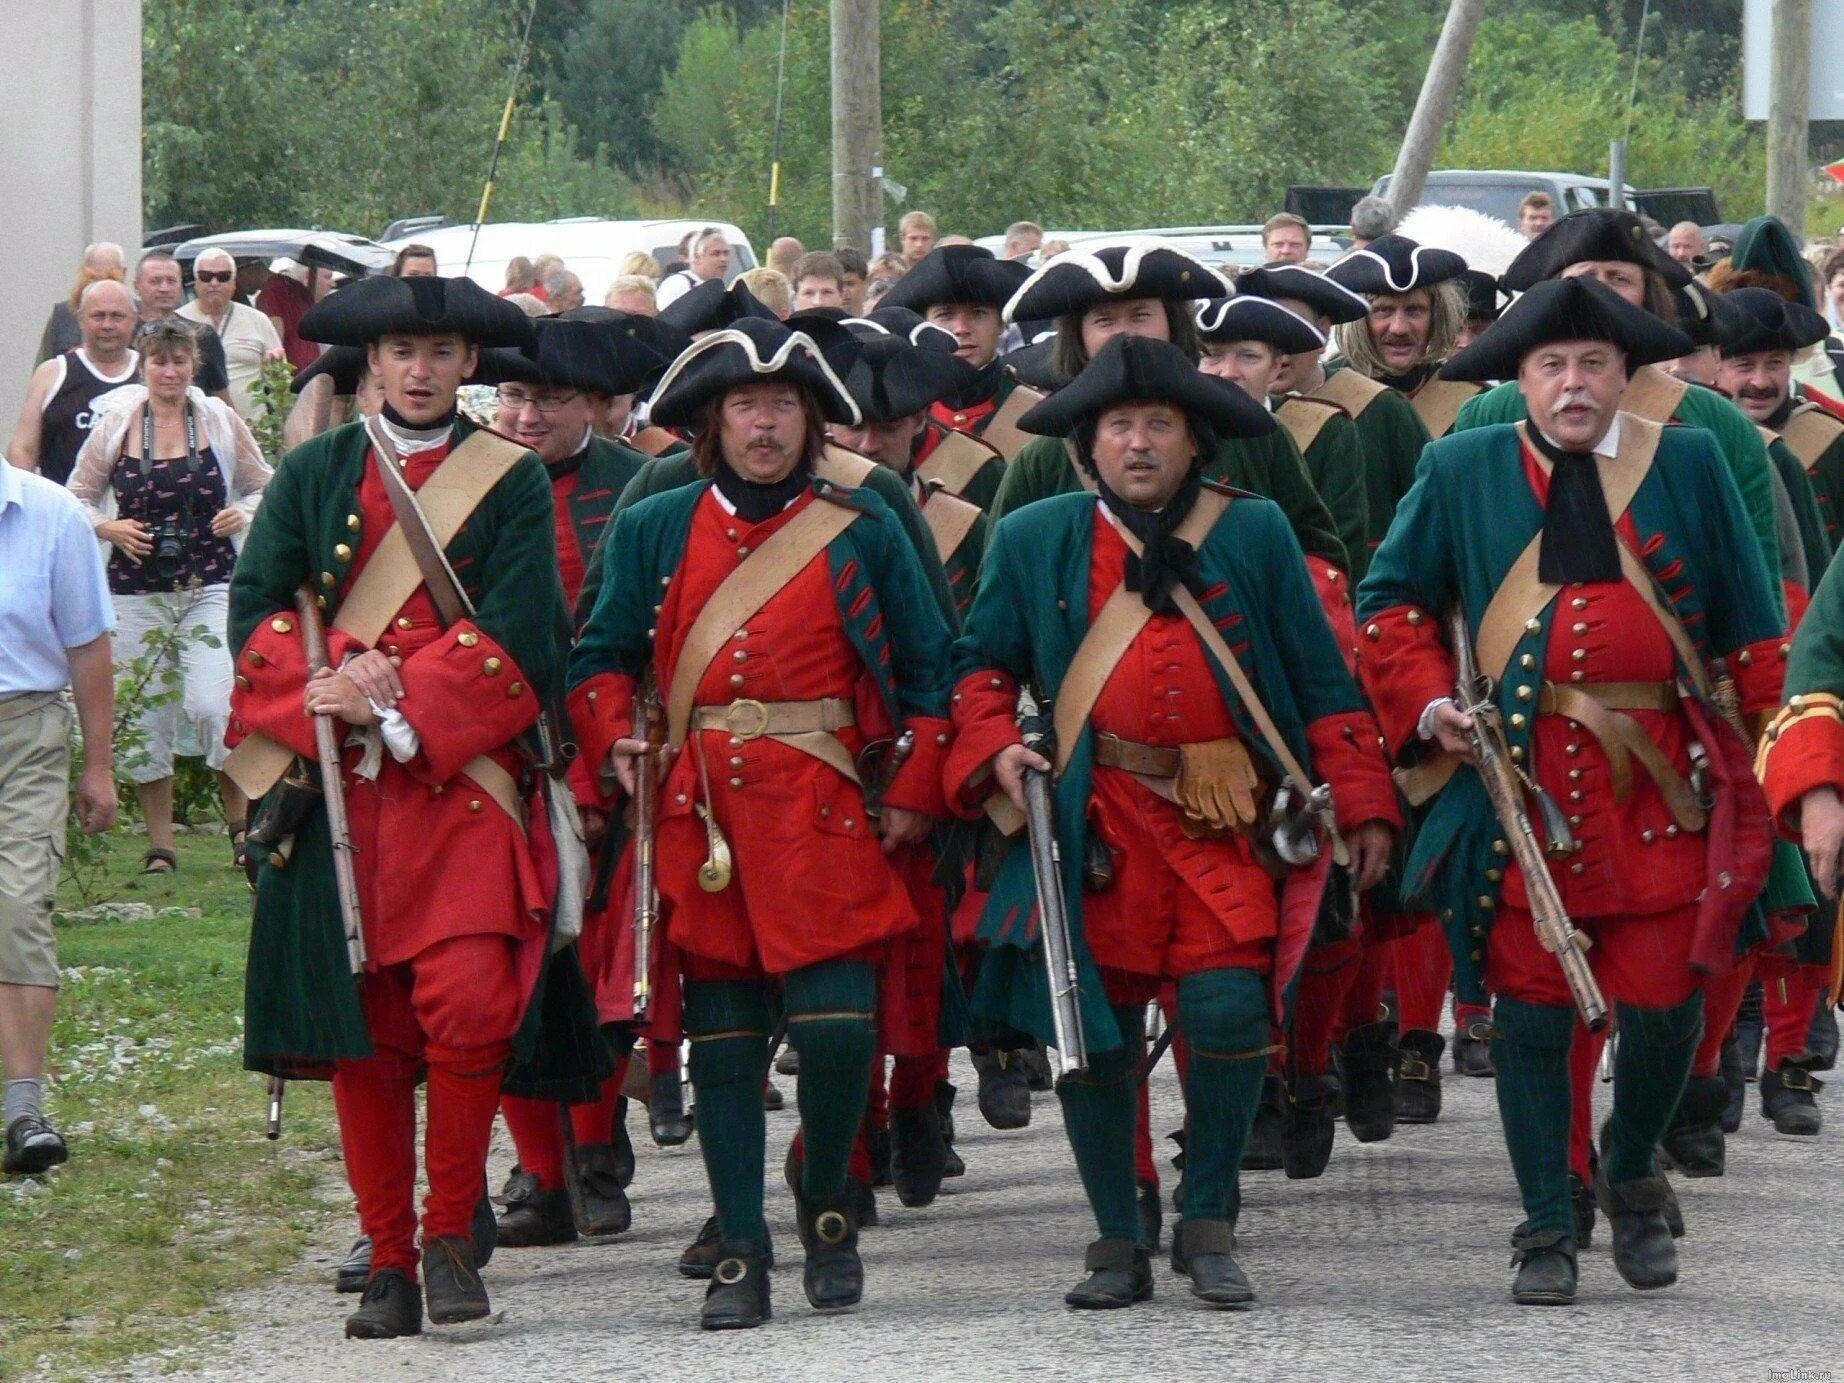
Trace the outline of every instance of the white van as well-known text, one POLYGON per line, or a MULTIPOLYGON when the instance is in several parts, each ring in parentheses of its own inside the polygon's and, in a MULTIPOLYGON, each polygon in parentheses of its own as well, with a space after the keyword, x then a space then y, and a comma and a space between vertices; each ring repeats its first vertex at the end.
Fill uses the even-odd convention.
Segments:
POLYGON ((621 221, 579 216, 544 222, 487 223, 479 227, 477 242, 474 225, 454 225, 414 231, 407 236, 382 242, 394 251, 409 243, 425 244, 436 252, 438 272, 445 276, 466 275, 495 294, 504 287, 507 262, 520 255, 533 259, 544 253, 554 253, 582 280, 587 304, 600 305, 623 259, 635 249, 651 254, 661 269, 677 257, 679 243, 686 235, 708 225, 720 228, 732 250, 727 279, 758 265, 747 236, 734 225, 718 221, 676 219, 621 221))

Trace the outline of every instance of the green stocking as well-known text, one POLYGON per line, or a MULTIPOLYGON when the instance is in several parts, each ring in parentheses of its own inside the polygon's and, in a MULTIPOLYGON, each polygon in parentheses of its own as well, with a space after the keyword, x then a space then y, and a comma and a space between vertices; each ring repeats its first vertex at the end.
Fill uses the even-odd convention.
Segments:
POLYGON ((1606 1146, 1602 1151, 1610 1184, 1617 1185, 1654 1174, 1653 1152, 1681 1097, 1703 1028, 1703 998, 1700 992, 1679 1005, 1664 1009, 1643 1009, 1619 1003, 1617 1010, 1619 1039, 1615 1060, 1614 1099, 1606 1146))
POLYGON ((761 983, 750 981, 692 981, 685 984, 684 1026, 692 1044, 688 1070, 696 1093, 696 1129, 716 1210, 726 1241, 767 1247, 763 1183, 766 1137, 763 1090, 768 1064, 768 1042, 772 1026, 767 988, 761 983))
POLYGON ((875 1054, 875 972, 868 962, 832 960, 795 970, 783 977, 788 1039, 801 1058, 796 1096, 803 1128, 802 1194, 808 1199, 836 1197, 845 1190, 851 1152, 866 1108, 871 1064, 875 1054))
POLYGON ((1190 1118, 1185 1142, 1184 1219, 1232 1219, 1241 1159, 1252 1125, 1267 1065, 1270 1036, 1268 993, 1264 979, 1249 969, 1213 969, 1181 978, 1178 985, 1179 1025, 1186 1038, 1190 1052, 1184 1087, 1190 1118))
POLYGON ((1527 1216, 1526 1231, 1557 1230, 1573 1232, 1573 1215, 1568 1186, 1571 1111, 1569 1055, 1576 1015, 1571 1007, 1529 1004, 1500 995, 1494 1008, 1494 1025, 1498 1033, 1492 1044, 1498 1100, 1507 1146, 1527 1216))
POLYGON ((1130 1038, 1125 1046, 1091 1057, 1087 1071, 1062 1077, 1057 1084, 1067 1130, 1082 1181, 1102 1237, 1140 1240, 1134 1149, 1137 1097, 1132 1078, 1139 1056, 1139 1043, 1131 1039, 1143 1029, 1142 1005, 1114 1006, 1117 1025, 1130 1038))

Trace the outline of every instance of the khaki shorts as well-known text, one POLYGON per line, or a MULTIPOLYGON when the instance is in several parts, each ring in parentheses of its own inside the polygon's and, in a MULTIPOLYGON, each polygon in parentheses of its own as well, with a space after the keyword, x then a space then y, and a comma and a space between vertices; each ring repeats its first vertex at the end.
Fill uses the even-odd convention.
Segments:
POLYGON ((64 849, 69 797, 71 712, 60 698, 23 714, 7 716, 8 707, 0 702, 0 983, 57 988, 59 979, 52 915, 64 849))

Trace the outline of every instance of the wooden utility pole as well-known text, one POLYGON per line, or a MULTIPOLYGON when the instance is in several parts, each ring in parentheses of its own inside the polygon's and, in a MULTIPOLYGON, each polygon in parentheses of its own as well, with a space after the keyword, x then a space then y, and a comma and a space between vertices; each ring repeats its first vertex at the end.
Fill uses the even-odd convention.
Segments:
POLYGON ((874 170, 881 164, 880 0, 832 0, 830 11, 833 199, 833 247, 852 247, 869 255, 873 228, 881 224, 883 216, 882 186, 874 170))
POLYGON ((1810 108, 1812 0, 1773 0, 1767 153, 1766 207, 1769 213, 1778 217, 1798 236, 1804 235, 1810 184, 1808 129, 1810 108))
POLYGON ((1393 170, 1387 196, 1398 219, 1419 202, 1442 132, 1450 120, 1456 97, 1485 8, 1485 0, 1451 0, 1450 7, 1393 170))

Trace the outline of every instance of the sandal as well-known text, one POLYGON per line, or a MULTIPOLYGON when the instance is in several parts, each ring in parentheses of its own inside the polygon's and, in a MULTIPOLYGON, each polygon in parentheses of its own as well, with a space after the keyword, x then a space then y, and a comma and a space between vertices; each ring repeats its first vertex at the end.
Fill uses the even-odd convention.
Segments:
POLYGON ((247 821, 227 823, 228 836, 233 853, 234 867, 240 870, 247 869, 247 855, 245 844, 247 833, 247 821))
POLYGON ((145 875, 164 875, 176 872, 178 863, 176 851, 156 847, 148 849, 144 855, 141 873, 145 875))

